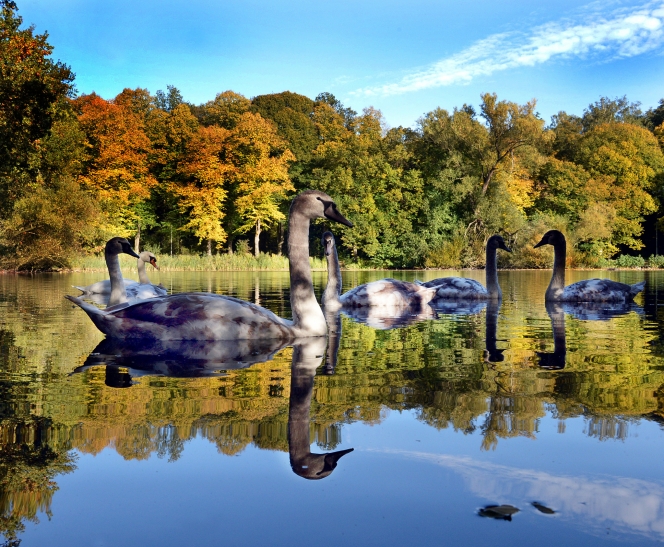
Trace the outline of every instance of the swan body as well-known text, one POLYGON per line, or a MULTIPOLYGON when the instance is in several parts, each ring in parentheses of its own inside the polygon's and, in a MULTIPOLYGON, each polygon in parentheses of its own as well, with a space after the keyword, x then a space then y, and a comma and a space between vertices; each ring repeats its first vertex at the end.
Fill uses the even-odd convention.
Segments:
POLYGON ((326 310, 375 307, 385 307, 403 310, 407 307, 417 314, 424 311, 429 302, 435 295, 435 289, 413 283, 388 278, 360 285, 341 295, 341 274, 334 236, 331 232, 325 232, 322 237, 322 242, 325 252, 328 268, 328 278, 326 288, 323 294, 322 303, 326 310))
POLYGON ((75 297, 66 296, 87 313, 99 330, 110 337, 126 339, 142 338, 165 341, 176 340, 235 340, 257 338, 271 338, 288 341, 301 337, 325 336, 327 332, 325 318, 314 293, 309 262, 308 234, 310 221, 316 218, 325 218, 353 226, 336 210, 336 205, 328 195, 317 191, 304 191, 292 201, 289 217, 289 267, 290 271, 292 320, 286 320, 259 306, 236 298, 208 293, 184 293, 153 298, 128 305, 114 306, 101 310, 75 297))
MULTIPOLYGON (((144 251, 139 254, 138 263, 139 282, 123 278, 127 299, 131 301, 166 295, 167 291, 163 286, 151 284, 145 269, 145 264, 148 263, 158 270, 156 258, 154 254, 148 251, 144 251)), ((110 297, 111 289, 111 280, 109 279, 94 283, 85 287, 73 286, 78 289, 86 296, 99 295, 103 297, 110 297)))
POLYGON ((542 238, 535 248, 545 245, 552 245, 554 249, 554 261, 553 274, 544 298, 548 302, 631 302, 636 295, 644 289, 645 281, 630 285, 606 279, 589 279, 565 286, 566 241, 564 236, 559 230, 549 230, 542 238))
POLYGON ((502 249, 511 252, 500 235, 494 235, 489 238, 486 247, 486 286, 472 279, 457 277, 448 277, 435 279, 421 284, 426 287, 436 287, 436 294, 430 305, 436 307, 438 301, 453 300, 502 300, 502 295, 497 274, 497 249, 502 249))

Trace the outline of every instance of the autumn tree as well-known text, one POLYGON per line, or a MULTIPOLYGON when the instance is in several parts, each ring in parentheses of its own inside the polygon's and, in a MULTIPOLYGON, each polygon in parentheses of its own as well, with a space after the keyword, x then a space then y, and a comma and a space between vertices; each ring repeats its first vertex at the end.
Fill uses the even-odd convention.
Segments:
POLYGON ((254 229, 254 255, 259 256, 259 240, 262 229, 276 221, 282 220, 286 217, 279 208, 279 203, 294 189, 288 174, 289 163, 295 160, 283 139, 279 137, 275 126, 259 114, 247 112, 241 116, 237 125, 228 138, 223 160, 230 165, 232 182, 235 187, 234 205, 241 218, 240 224, 235 230, 240 233, 254 229))
POLYGON ((148 160, 150 152, 151 144, 145 132, 145 125, 142 119, 128 106, 105 100, 94 94, 83 96, 76 100, 75 104, 80 113, 79 122, 87 136, 89 151, 81 181, 97 198, 108 219, 108 223, 116 232, 126 236, 133 232, 138 239, 140 232, 140 205, 150 198, 150 191, 158 182, 150 173, 148 160))
POLYGON ((213 241, 219 247, 224 243, 227 235, 222 226, 224 216, 223 205, 227 194, 226 185, 230 166, 222 163, 220 156, 229 134, 228 130, 215 126, 199 128, 196 134, 187 142, 184 154, 176 170, 180 176, 178 182, 170 182, 169 189, 179 198, 178 205, 181 211, 187 214, 187 223, 182 226, 181 230, 191 230, 200 240, 207 240, 207 253, 211 256, 213 241))
POLYGON ((214 100, 206 103, 200 107, 200 120, 202 124, 206 126, 215 125, 229 130, 235 128, 242 115, 250 109, 251 105, 251 101, 242 95, 229 90, 217 95, 214 100))

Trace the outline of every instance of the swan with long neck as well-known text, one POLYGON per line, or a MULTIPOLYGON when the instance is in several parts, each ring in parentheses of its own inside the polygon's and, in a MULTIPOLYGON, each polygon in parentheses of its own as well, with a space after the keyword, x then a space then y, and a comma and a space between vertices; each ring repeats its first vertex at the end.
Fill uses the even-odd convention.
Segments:
POLYGON ((133 250, 126 238, 114 237, 107 242, 105 248, 105 260, 108 270, 110 279, 108 281, 110 297, 107 305, 111 306, 125 303, 128 301, 124 282, 121 271, 118 255, 124 253, 139 259, 139 256, 133 250))
POLYGON ((502 292, 498 281, 497 264, 497 250, 500 249, 511 252, 500 235, 494 235, 489 238, 486 247, 486 264, 485 273, 486 287, 474 280, 460 277, 452 277, 438 278, 421 284, 426 287, 436 287, 437 289, 432 305, 441 300, 502 300, 502 292))
POLYGON ((157 260, 154 254, 148 251, 144 251, 139 254, 138 265, 139 283, 126 286, 127 297, 130 302, 167 295, 168 293, 165 287, 151 283, 146 273, 145 264, 148 263, 158 270, 157 260))
POLYGON ((326 218, 349 226, 353 225, 339 213, 333 200, 325 193, 310 190, 299 194, 293 201, 290 209, 288 238, 292 320, 282 319, 270 311, 255 304, 232 297, 208 293, 184 293, 148 299, 119 309, 109 308, 102 310, 72 296, 66 297, 81 307, 89 316, 99 330, 110 337, 126 339, 141 338, 160 340, 236 340, 258 338, 274 338, 282 340, 291 340, 302 337, 325 336, 327 331, 325 318, 314 294, 309 258, 308 236, 310 221, 317 218, 326 218))
POLYGON ((413 283, 388 278, 360 285, 342 294, 342 279, 334 235, 330 231, 323 233, 322 242, 326 257, 328 269, 328 278, 326 288, 322 297, 322 303, 326 310, 380 307, 387 307, 402 310, 406 308, 417 314, 424 312, 428 307, 428 302, 435 296, 436 290, 413 283))
POLYGON ((550 302, 630 302, 640 292, 644 289, 645 281, 630 285, 606 279, 591 279, 578 282, 565 287, 566 250, 566 241, 564 235, 559 230, 551 230, 546 232, 539 243, 533 247, 537 248, 546 245, 552 245, 554 249, 554 262, 552 278, 545 294, 545 301, 550 302))
MULTIPOLYGON (((139 282, 132 280, 123 278, 123 284, 128 291, 136 291, 138 287, 130 288, 135 285, 152 285, 147 275, 145 265, 147 263, 151 264, 154 268, 158 270, 157 261, 155 255, 148 251, 143 251, 138 255, 137 266, 139 277, 139 282)), ((94 295, 109 296, 111 292, 111 279, 100 281, 84 287, 78 286, 74 286, 87 296, 94 295)), ((154 296, 166 295, 166 290, 158 285, 153 285, 153 287, 156 287, 154 296)), ((132 294, 128 292, 128 296, 131 298, 132 294)))

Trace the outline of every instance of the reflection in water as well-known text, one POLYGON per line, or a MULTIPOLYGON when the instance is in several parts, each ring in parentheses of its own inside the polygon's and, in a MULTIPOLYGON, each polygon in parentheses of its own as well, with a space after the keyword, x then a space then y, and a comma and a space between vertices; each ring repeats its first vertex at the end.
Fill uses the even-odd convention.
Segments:
POLYGON ((424 461, 450 469, 462 476, 470 490, 477 495, 488 500, 502 499, 518 503, 527 503, 534 499, 539 500, 537 510, 546 514, 556 513, 562 518, 568 520, 576 519, 580 526, 601 529, 608 525, 614 528, 639 533, 660 541, 664 539, 664 484, 617 476, 590 477, 586 476, 559 475, 535 470, 499 465, 466 457, 418 452, 392 451, 390 453, 411 459, 424 461))
POLYGON ((437 319, 436 311, 431 307, 427 305, 421 306, 419 305, 411 307, 389 306, 368 306, 357 308, 342 308, 342 312, 356 321, 375 329, 386 330, 405 327, 423 321, 437 319))
MULTIPOLYGON (((304 478, 314 480, 325 478, 336 468, 339 459, 353 450, 352 448, 323 454, 310 453, 310 414, 311 398, 313 391, 315 371, 319 365, 325 346, 325 339, 315 338, 294 345, 291 378, 291 392, 289 406, 288 437, 290 462, 293 472, 304 478)), ((334 364, 328 364, 330 368, 334 369, 334 364)))
POLYGON ((511 521, 513 515, 519 512, 519 509, 513 506, 509 505, 490 505, 480 508, 478 512, 479 516, 491 518, 498 520, 511 521))
MULTIPOLYGON (((539 281, 539 272, 503 272, 505 298, 501 308, 480 302, 477 308, 439 308, 438 317, 397 314, 355 319, 341 314, 327 318, 330 331, 325 364, 314 374, 324 352, 254 341, 241 348, 220 343, 181 343, 133 347, 106 341, 61 298, 73 283, 86 284, 85 276, 0 277, 0 428, 16 423, 19 429, 39 420, 41 433, 4 433, 0 454, 14 454, 0 473, 3 518, 24 522, 49 509, 52 492, 46 488, 70 461, 71 448, 88 455, 111 449, 127 460, 142 460, 146 470, 153 454, 176 461, 193 438, 206 438, 225 455, 237 455, 248 447, 289 452, 295 473, 316 478, 327 476, 336 463, 341 434, 353 421, 376 425, 373 434, 380 432, 387 415, 411 426, 413 417, 445 434, 431 433, 431 438, 455 438, 468 452, 495 449, 487 458, 504 458, 526 437, 534 455, 546 441, 547 421, 558 421, 557 446, 594 446, 595 453, 619 461, 618 451, 640 445, 657 451, 663 439, 629 436, 629 429, 644 421, 664 423, 664 311, 649 283, 643 309, 561 304, 545 307, 543 296, 549 275, 539 281), (44 481, 26 491, 13 476, 44 477, 44 481), (317 443, 320 454, 311 454, 310 439, 317 443)), ((484 464, 456 462, 471 487, 450 493, 470 519, 481 504, 502 504, 521 509, 516 521, 554 511, 556 527, 564 520, 612 525, 664 540, 664 490, 632 479, 608 475, 600 481, 577 472, 574 449, 560 472, 548 470, 546 459, 534 458, 540 470, 509 468, 480 469, 484 464), (470 500, 468 492, 483 493, 483 500, 470 500)), ((201 274, 193 272, 174 277, 173 292, 210 288, 248 300, 258 298, 276 314, 289 315, 287 274, 201 274)), ((388 442, 412 448, 411 427, 401 427, 388 442)), ((360 467, 353 462, 328 483, 341 483, 360 467)), ((354 273, 359 284, 384 273, 354 273)), ((628 473, 627 463, 616 463, 618 475, 628 473)), ((16 525, 0 519, 6 531, 16 525)), ((376 442, 368 434, 362 443, 376 442)), ((192 465, 185 457, 177 465, 192 465)))
POLYGON ((29 416, 24 419, 3 419, 0 423, 0 533, 8 540, 12 540, 25 529, 25 522, 39 522, 38 513, 45 513, 50 519, 53 494, 58 488, 54 479, 59 475, 69 473, 75 470, 75 456, 65 447, 58 446, 57 439, 53 439, 53 425, 48 419, 29 416))
POLYGON ((497 340, 497 325, 501 301, 491 300, 488 304, 485 319, 485 332, 486 354, 486 362, 493 363, 503 362, 505 358, 503 354, 504 350, 496 348, 497 340))
POLYGON ((566 344, 565 321, 565 314, 560 303, 552 302, 546 302, 546 308, 547 312, 551 320, 554 342, 554 349, 553 353, 541 352, 537 352, 540 359, 538 364, 541 368, 549 370, 564 370, 567 351, 566 344))

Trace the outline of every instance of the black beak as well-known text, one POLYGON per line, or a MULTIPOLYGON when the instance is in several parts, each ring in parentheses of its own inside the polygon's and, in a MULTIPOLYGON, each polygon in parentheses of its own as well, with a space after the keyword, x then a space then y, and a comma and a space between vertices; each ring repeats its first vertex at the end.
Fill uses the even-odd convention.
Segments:
POLYGON ((138 259, 141 257, 129 246, 129 247, 123 248, 123 252, 130 255, 131 256, 138 259))
POLYGON ((506 251, 511 253, 512 251, 511 249, 504 244, 503 245, 501 248, 506 251))
POLYGON ((325 217, 336 222, 343 224, 349 227, 353 227, 353 223, 348 220, 339 213, 336 206, 333 202, 323 202, 325 206, 324 211, 325 217))
POLYGON ((537 248, 547 244, 548 242, 543 238, 539 243, 534 246, 534 248, 537 248))
POLYGON ((324 465, 323 470, 316 474, 320 475, 326 472, 330 472, 335 469, 338 461, 342 457, 355 449, 351 448, 350 449, 342 450, 326 454, 324 460, 324 465))

